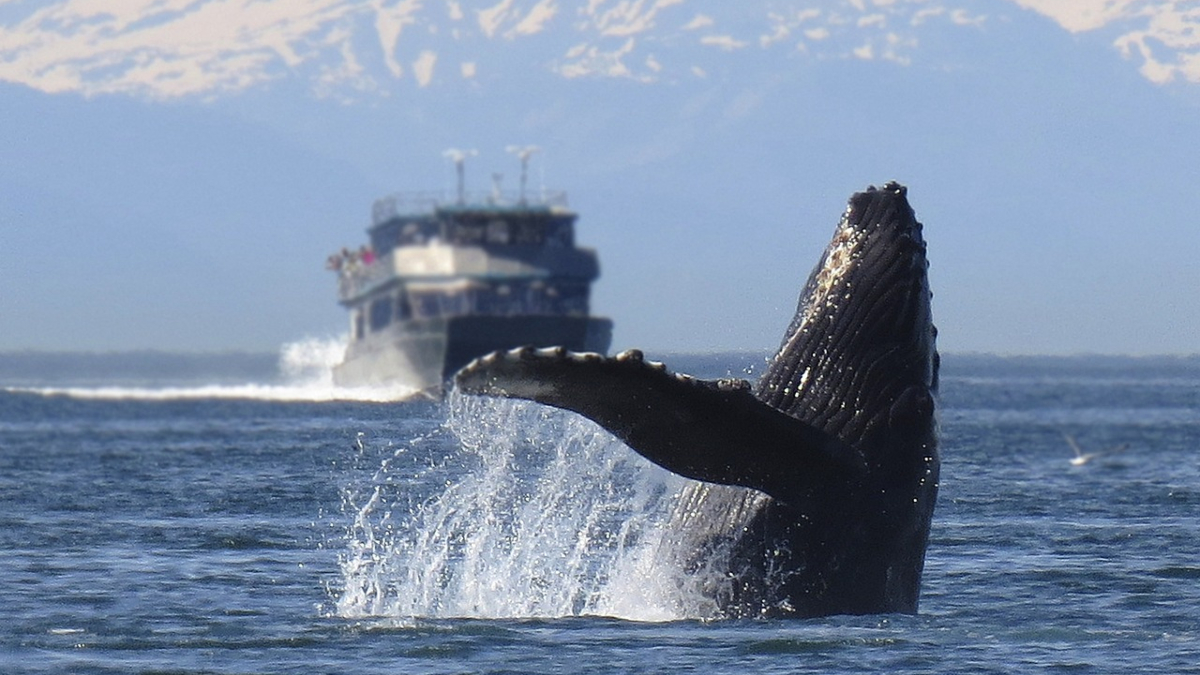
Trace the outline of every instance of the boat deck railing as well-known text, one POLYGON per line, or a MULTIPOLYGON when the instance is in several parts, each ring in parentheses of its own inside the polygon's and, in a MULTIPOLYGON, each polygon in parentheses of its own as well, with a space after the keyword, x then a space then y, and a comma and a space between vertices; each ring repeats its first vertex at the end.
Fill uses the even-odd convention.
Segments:
POLYGON ((338 276, 338 294, 341 301, 345 302, 359 296, 383 282, 393 275, 393 263, 390 255, 386 254, 367 262, 360 260, 353 260, 340 270, 338 276))
POLYGON ((494 190, 483 192, 466 192, 459 194, 437 191, 400 192, 380 198, 374 202, 372 209, 372 225, 378 225, 400 215, 417 214, 428 214, 439 208, 485 209, 537 207, 568 207, 566 191, 544 190, 528 190, 523 193, 513 190, 494 190))

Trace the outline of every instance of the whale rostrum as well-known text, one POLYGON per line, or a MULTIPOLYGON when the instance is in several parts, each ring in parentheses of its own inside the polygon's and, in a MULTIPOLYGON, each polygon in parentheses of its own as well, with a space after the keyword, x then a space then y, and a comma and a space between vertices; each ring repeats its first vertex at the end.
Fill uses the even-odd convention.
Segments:
POLYGON ((938 365, 924 238, 903 186, 894 182, 853 195, 828 247, 801 291, 798 309, 779 347, 755 385, 740 379, 704 380, 672 372, 633 349, 611 357, 556 348, 522 348, 481 356, 456 374, 455 386, 464 393, 526 399, 569 410, 595 421, 635 451, 668 470, 701 482, 681 501, 690 512, 676 515, 699 551, 723 538, 730 553, 722 560, 733 583, 713 592, 723 614, 736 617, 916 612, 939 471, 935 415, 938 365))

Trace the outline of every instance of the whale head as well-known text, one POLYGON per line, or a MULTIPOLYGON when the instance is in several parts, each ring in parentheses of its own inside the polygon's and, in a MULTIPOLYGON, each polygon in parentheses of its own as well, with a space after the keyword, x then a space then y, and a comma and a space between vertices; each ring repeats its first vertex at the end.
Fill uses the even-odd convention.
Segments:
POLYGON ((865 469, 852 479, 832 486, 821 482, 797 482, 794 493, 773 495, 785 502, 773 529, 802 527, 785 535, 790 541, 807 541, 807 548, 841 551, 841 559, 823 560, 821 575, 787 591, 791 597, 813 598, 811 613, 823 613, 822 604, 829 601, 839 612, 916 611, 927 540, 938 487, 939 466, 935 409, 939 362, 932 314, 925 241, 904 187, 894 182, 853 194, 826 250, 801 291, 797 311, 778 350, 754 389, 758 400, 842 441, 839 460, 865 469), (825 590, 820 601, 813 597, 814 586, 825 590))
POLYGON ((828 246, 801 291, 798 308, 778 350, 754 389, 757 397, 768 405, 815 425, 860 449, 860 461, 872 462, 870 448, 864 445, 870 436, 905 414, 921 417, 911 423, 932 425, 932 396, 936 392, 939 358, 936 349, 936 329, 932 322, 928 265, 921 225, 908 202, 906 188, 892 181, 879 188, 871 187, 852 196, 828 246))

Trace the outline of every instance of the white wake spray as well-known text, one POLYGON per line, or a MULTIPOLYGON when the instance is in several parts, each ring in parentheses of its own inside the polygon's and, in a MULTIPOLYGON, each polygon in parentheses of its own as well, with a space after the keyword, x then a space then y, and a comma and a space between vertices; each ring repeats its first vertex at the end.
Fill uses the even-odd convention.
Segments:
POLYGON ((338 387, 333 384, 332 369, 341 360, 345 350, 346 337, 336 338, 309 338, 285 344, 280 349, 279 370, 281 377, 280 382, 248 382, 240 384, 221 384, 178 386, 112 386, 11 388, 10 391, 22 391, 47 395, 58 395, 81 399, 130 400, 244 399, 270 401, 316 402, 337 400, 379 402, 403 400, 418 393, 415 389, 400 385, 353 388, 338 387))
POLYGON ((714 486, 701 486, 650 464, 588 420, 550 408, 519 402, 451 395, 448 399, 448 430, 462 446, 437 463, 414 473, 406 445, 382 463, 369 485, 348 492, 346 507, 354 520, 341 562, 342 582, 336 598, 336 613, 345 618, 475 617, 497 618, 605 615, 647 622, 716 616, 712 589, 728 581, 721 565, 696 561, 693 538, 680 535, 679 505, 691 507, 714 486), (423 493, 423 484, 436 487, 423 493))

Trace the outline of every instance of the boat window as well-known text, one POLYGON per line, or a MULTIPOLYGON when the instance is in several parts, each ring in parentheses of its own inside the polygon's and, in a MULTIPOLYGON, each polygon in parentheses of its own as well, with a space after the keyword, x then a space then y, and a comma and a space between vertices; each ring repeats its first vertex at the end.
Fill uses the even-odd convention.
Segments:
POLYGON ((407 222, 402 228, 399 234, 397 242, 400 245, 410 245, 423 243, 423 238, 420 226, 417 222, 407 222))
POLYGON ((570 247, 574 246, 573 223, 573 219, 569 218, 563 219, 553 219, 546 224, 545 241, 546 245, 551 246, 555 246, 570 247))
POLYGON ((439 316, 440 305, 437 293, 413 293, 411 298, 413 317, 425 319, 439 316))
POLYGON ((544 238, 544 222, 541 220, 527 219, 514 222, 512 225, 512 244, 542 245, 544 238))
POLYGON ((451 242, 457 245, 478 245, 483 243, 485 238, 485 229, 482 224, 471 222, 455 222, 450 229, 451 234, 450 237, 451 242))
POLYGON ((370 327, 373 332, 381 330, 387 326, 392 320, 392 311, 393 305, 389 298, 382 298, 374 301, 370 304, 369 318, 370 327))
POLYGON ((459 316, 466 312, 467 308, 467 297, 466 292, 456 293, 439 293, 439 305, 438 309, 443 316, 459 316))
POLYGON ((559 288, 554 301, 555 313, 567 315, 586 315, 588 310, 588 288, 586 284, 564 284, 559 288))
POLYGON ((394 312, 396 320, 401 321, 411 318, 412 312, 406 291, 402 290, 396 295, 395 312, 394 312))
POLYGON ((510 231, 509 224, 502 220, 494 220, 487 225, 487 243, 492 244, 508 244, 510 240, 510 231))

